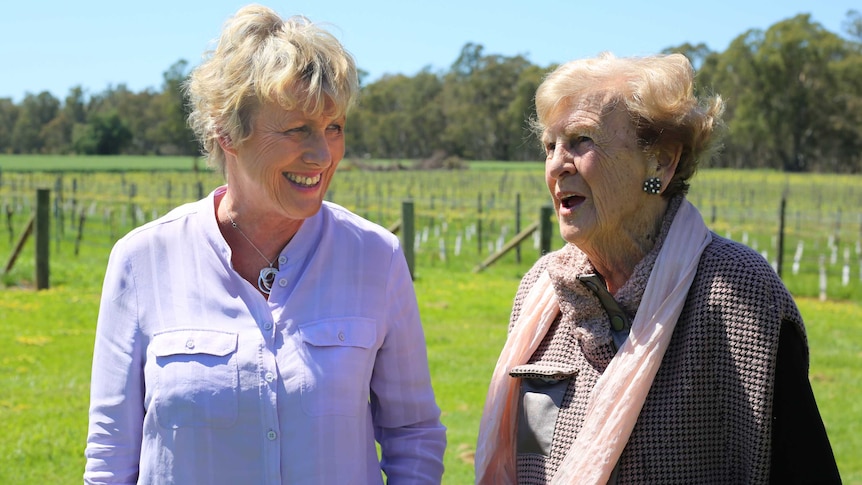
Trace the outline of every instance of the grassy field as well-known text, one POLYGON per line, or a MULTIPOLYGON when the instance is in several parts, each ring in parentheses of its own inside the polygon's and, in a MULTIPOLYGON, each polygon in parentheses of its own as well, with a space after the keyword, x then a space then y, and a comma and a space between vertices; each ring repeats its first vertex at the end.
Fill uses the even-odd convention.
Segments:
POLYGON ((193 157, 124 156, 120 157, 75 155, 71 156, 37 155, 6 155, 0 154, 0 169, 7 171, 45 171, 54 172, 67 171, 90 172, 114 172, 136 170, 184 171, 193 171, 196 167, 200 170, 207 168, 204 159, 193 157))
MULTIPOLYGON (((0 202, 8 211, 0 238, 0 262, 6 263, 13 243, 31 213, 34 188, 47 186, 64 194, 55 204, 51 251, 51 290, 30 291, 34 264, 31 240, 0 287, 0 434, 0 484, 80 483, 86 429, 90 362, 100 285, 111 244, 129 228, 157 216, 219 183, 218 175, 177 167, 190 160, 158 160, 177 172, 123 171, 121 162, 100 159, 80 161, 89 167, 98 162, 111 169, 78 172, 70 159, 34 158, 23 164, 38 169, 25 173, 11 170, 9 158, 0 156, 0 202), (62 172, 49 172, 40 164, 65 166, 62 172), (88 216, 81 229, 76 214, 88 216), (84 235, 79 246, 74 243, 79 231, 84 235)), ((472 273, 473 267, 492 252, 502 239, 515 233, 509 194, 522 193, 525 225, 546 201, 540 165, 476 163, 468 171, 452 173, 364 173, 347 169, 335 177, 332 199, 386 226, 398 219, 400 202, 408 195, 417 203, 417 261, 416 288, 426 333, 432 377, 449 436, 444 484, 472 484, 472 459, 487 383, 504 339, 509 309, 519 279, 539 254, 533 240, 525 240, 521 263, 511 253, 480 274, 472 273)), ((862 231, 862 220, 853 210, 862 207, 862 178, 808 176, 802 179, 768 172, 704 171, 696 180, 691 196, 712 229, 766 252, 774 251, 776 195, 787 189, 794 196, 788 200, 786 278, 806 320, 811 350, 811 380, 845 483, 862 484, 862 330, 862 285, 858 271, 859 257, 854 245, 862 231), (818 299, 821 264, 828 269, 829 296, 826 302, 818 299), (800 240, 805 246, 798 275, 792 275, 789 266, 800 240), (854 277, 842 287, 840 271, 846 254, 854 277)))

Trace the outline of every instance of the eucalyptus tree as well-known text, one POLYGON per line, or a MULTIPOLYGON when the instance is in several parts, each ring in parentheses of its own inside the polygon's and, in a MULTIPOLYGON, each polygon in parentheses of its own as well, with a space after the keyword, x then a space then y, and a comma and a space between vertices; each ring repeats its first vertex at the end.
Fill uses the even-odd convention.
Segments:
POLYGON ((17 153, 42 153, 45 147, 44 128, 57 115, 61 102, 46 90, 37 95, 27 94, 21 103, 19 113, 13 128, 12 139, 12 152, 17 153))
POLYGON ((446 122, 443 138, 448 152, 466 159, 483 160, 511 160, 516 152, 522 152, 525 140, 524 121, 529 115, 529 92, 534 90, 533 83, 522 84, 522 74, 526 71, 534 73, 532 64, 522 56, 484 55, 482 45, 468 43, 462 49, 461 53, 444 78, 444 85, 441 99, 446 122))
POLYGON ((716 69, 708 74, 715 87, 728 101, 728 135, 725 156, 745 158, 744 165, 768 166, 789 171, 805 171, 814 168, 825 158, 840 156, 828 147, 840 135, 836 121, 843 116, 842 106, 837 97, 842 82, 837 64, 849 56, 846 41, 811 20, 810 15, 804 14, 775 24, 766 31, 750 30, 736 38, 710 69, 716 69))
POLYGON ((159 115, 154 135, 159 147, 160 153, 187 155, 193 155, 198 153, 199 149, 194 133, 188 125, 187 120, 190 108, 183 86, 189 75, 189 66, 186 60, 181 59, 174 63, 163 74, 163 83, 161 92, 152 99, 156 111, 159 115))
POLYGON ((43 127, 42 134, 44 145, 44 150, 49 153, 66 154, 72 152, 72 139, 75 126, 86 123, 87 114, 86 95, 83 88, 79 85, 71 88, 56 116, 43 127))
POLYGON ((401 75, 387 75, 363 88, 357 108, 351 113, 347 126, 347 148, 351 156, 369 155, 378 158, 426 158, 441 147, 440 136, 444 126, 443 116, 438 100, 442 87, 440 79, 427 68, 412 77, 401 75))
POLYGON ((0 98, 0 153, 11 153, 13 148, 12 146, 13 132, 20 110, 11 98, 0 98))

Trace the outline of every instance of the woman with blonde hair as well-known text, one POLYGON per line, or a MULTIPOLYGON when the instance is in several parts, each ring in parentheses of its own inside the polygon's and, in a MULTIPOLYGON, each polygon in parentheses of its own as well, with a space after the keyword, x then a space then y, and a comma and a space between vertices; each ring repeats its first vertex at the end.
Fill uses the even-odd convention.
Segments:
POLYGON ((230 484, 291 484, 384 483, 440 484, 446 437, 431 385, 422 330, 411 278, 396 236, 323 198, 344 152, 345 118, 359 91, 354 59, 333 36, 303 17, 281 18, 269 8, 253 5, 240 9, 226 24, 215 51, 191 74, 187 87, 193 110, 189 118, 213 166, 222 172, 227 182, 202 200, 182 206, 124 236, 114 247, 107 268, 95 340, 85 483, 230 484))
POLYGON ((766 260, 750 248, 711 233, 685 195, 698 162, 710 156, 724 106, 720 97, 695 98, 693 68, 683 55, 617 58, 607 53, 594 59, 577 60, 560 66, 547 77, 536 93, 537 127, 546 153, 545 178, 567 246, 542 257, 524 277, 515 298, 507 340, 494 371, 481 425, 476 457, 476 481, 481 484, 576 484, 837 483, 841 481, 807 376, 808 358, 803 321, 791 296, 766 260))

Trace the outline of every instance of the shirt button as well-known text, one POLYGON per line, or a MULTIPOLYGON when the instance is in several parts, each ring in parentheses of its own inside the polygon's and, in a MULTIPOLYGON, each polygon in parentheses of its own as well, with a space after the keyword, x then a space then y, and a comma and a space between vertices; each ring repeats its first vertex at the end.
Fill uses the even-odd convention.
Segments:
POLYGON ((344 331, 339 331, 338 335, 338 339, 341 341, 343 341, 345 340, 345 336, 343 332, 344 331))
POLYGON ((286 287, 288 283, 287 279, 285 278, 281 278, 279 281, 279 285, 282 287, 286 287))
POLYGON ((193 349, 195 346, 193 339, 188 339, 185 345, 187 349, 193 349))
POLYGON ((274 374, 271 372, 266 372, 265 376, 264 376, 266 381, 271 383, 275 378, 274 374))
POLYGON ((269 430, 266 435, 268 440, 272 441, 276 439, 277 437, 277 433, 273 430, 269 430))
POLYGON ((285 256, 279 256, 278 260, 279 264, 285 264, 287 261, 287 257, 285 256))
POLYGON ((264 330, 271 330, 273 326, 272 322, 265 322, 263 325, 264 330))

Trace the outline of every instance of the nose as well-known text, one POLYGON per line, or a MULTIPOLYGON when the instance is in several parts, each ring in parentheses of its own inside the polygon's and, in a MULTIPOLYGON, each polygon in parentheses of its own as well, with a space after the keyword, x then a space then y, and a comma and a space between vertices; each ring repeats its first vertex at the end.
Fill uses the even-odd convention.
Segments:
POLYGON ((308 137, 303 148, 303 155, 302 159, 307 163, 321 167, 328 166, 332 160, 332 153, 326 137, 324 133, 319 133, 315 132, 308 137))
POLYGON ((565 174, 572 174, 576 172, 573 155, 566 147, 563 142, 556 143, 552 152, 547 155, 546 162, 546 170, 549 175, 554 178, 559 178, 565 174))

